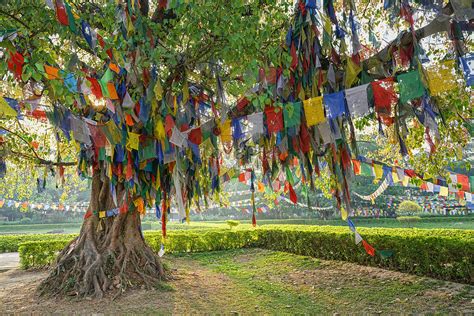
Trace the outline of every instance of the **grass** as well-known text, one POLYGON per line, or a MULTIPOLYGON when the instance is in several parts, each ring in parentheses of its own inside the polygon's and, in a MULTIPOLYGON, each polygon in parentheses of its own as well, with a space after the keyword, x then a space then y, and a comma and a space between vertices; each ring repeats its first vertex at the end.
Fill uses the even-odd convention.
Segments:
POLYGON ((246 301, 245 313, 313 314, 338 312, 343 313, 366 312, 370 313, 391 312, 416 312, 433 310, 437 312, 451 311, 452 306, 465 304, 471 300, 474 288, 466 285, 452 293, 451 301, 435 296, 428 300, 422 296, 431 291, 447 291, 445 282, 412 276, 407 276, 399 273, 361 267, 353 264, 342 264, 338 262, 324 261, 308 257, 279 252, 256 249, 248 249, 183 255, 175 257, 194 261, 216 273, 224 274, 238 290, 233 295, 233 299, 246 301))
MULTIPOLYGON (((474 215, 462 217, 422 217, 419 221, 408 223, 402 222, 392 218, 372 219, 352 219, 357 227, 376 227, 399 228, 417 228, 430 229, 439 228, 462 229, 474 229, 474 215)), ((81 225, 81 223, 59 223, 57 224, 40 224, 18 225, 0 225, 0 234, 18 234, 47 233, 54 230, 62 230, 66 233, 79 233, 81 225)), ((347 222, 340 220, 299 219, 283 219, 261 220, 257 219, 257 225, 280 224, 317 225, 347 226, 347 222)), ((228 224, 224 221, 212 221, 208 222, 193 221, 189 224, 172 223, 168 224, 168 229, 172 230, 185 229, 229 229, 228 224)), ((161 230, 161 226, 158 221, 142 223, 144 230, 161 230)), ((249 227, 252 221, 242 221, 242 223, 234 229, 249 227)))

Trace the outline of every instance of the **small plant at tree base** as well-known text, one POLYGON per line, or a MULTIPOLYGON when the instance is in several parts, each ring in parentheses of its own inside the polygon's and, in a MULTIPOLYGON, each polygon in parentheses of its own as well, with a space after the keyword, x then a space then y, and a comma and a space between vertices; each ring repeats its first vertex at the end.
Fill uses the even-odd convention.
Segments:
POLYGON ((240 223, 240 221, 234 220, 227 220, 226 222, 229 226, 230 230, 231 229, 234 227, 238 226, 240 223))

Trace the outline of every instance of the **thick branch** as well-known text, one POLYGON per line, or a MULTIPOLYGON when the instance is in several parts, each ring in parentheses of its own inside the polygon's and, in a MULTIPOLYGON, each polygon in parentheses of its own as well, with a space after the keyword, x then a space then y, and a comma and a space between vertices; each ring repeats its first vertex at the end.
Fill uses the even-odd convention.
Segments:
MULTIPOLYGON (((373 68, 379 64, 387 62, 391 57, 393 51, 399 46, 403 47, 412 44, 414 39, 413 34, 409 31, 403 31, 400 36, 395 39, 384 48, 377 53, 362 62, 363 68, 368 70, 373 68)), ((440 11, 442 12, 428 24, 421 28, 415 31, 415 37, 417 41, 434 34, 449 30, 450 16, 454 12, 450 2, 440 11)))
POLYGON ((78 162, 65 162, 59 161, 61 162, 55 162, 32 156, 22 153, 11 150, 10 151, 11 153, 20 156, 25 159, 28 159, 34 161, 39 164, 43 165, 58 166, 65 166, 63 167, 70 166, 76 166, 78 162))
POLYGON ((5 127, 1 126, 0 127, 0 128, 17 137, 25 143, 31 151, 32 152, 34 156, 29 155, 17 152, 10 150, 10 152, 18 155, 24 158, 36 161, 37 163, 45 165, 66 166, 73 166, 77 165, 77 162, 55 162, 41 158, 31 144, 24 138, 19 134, 5 127))

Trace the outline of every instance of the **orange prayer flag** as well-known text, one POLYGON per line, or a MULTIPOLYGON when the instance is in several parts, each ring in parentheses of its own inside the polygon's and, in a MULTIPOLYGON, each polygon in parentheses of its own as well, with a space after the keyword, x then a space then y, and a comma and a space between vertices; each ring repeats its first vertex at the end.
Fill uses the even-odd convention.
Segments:
POLYGON ((362 240, 362 243, 364 248, 368 255, 369 254, 371 256, 375 256, 375 249, 369 244, 364 240, 362 240))
POLYGON ((57 68, 46 65, 44 65, 44 68, 47 75, 48 79, 52 80, 53 79, 58 79, 59 77, 59 69, 57 68))
POLYGON ((108 82, 107 85, 107 89, 109 93, 110 97, 110 99, 115 100, 119 99, 116 91, 115 86, 113 82, 108 82))
POLYGON ((265 191, 265 188, 263 183, 262 182, 258 182, 258 192, 260 192, 260 193, 265 191))
POLYGON ((112 63, 110 63, 109 66, 110 69, 116 73, 119 74, 120 70, 118 66, 116 64, 112 63))
POLYGON ((126 123, 128 126, 132 126, 134 125, 134 121, 131 115, 129 114, 128 113, 125 117, 126 123))
POLYGON ((352 160, 354 173, 356 175, 360 175, 361 171, 360 161, 359 161, 355 159, 352 160))

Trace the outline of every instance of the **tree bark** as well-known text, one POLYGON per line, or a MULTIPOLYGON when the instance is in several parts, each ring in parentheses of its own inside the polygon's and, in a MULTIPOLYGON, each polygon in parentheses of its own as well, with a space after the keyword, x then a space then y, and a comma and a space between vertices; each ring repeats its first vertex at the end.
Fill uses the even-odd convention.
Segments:
MULTIPOLYGON (((66 246, 60 253, 49 275, 41 284, 38 290, 41 295, 70 295, 102 297, 105 292, 115 291, 117 295, 130 287, 140 286, 153 287, 156 283, 165 279, 165 272, 159 258, 145 242, 140 230, 140 217, 138 211, 129 211, 113 217, 100 218, 95 214, 85 219, 79 236, 66 246)), ((109 210, 116 207, 110 192, 109 181, 105 176, 102 180, 99 171, 93 177, 91 199, 88 211, 109 210)), ((117 187, 117 201, 121 201, 126 191, 120 183, 117 187)))

